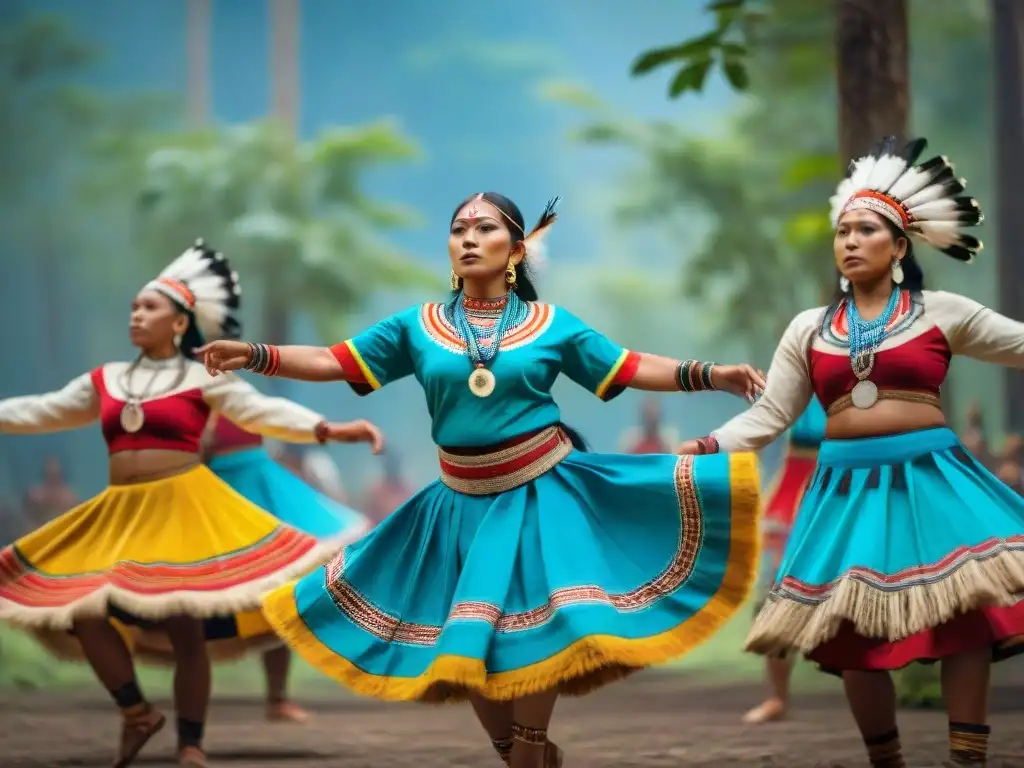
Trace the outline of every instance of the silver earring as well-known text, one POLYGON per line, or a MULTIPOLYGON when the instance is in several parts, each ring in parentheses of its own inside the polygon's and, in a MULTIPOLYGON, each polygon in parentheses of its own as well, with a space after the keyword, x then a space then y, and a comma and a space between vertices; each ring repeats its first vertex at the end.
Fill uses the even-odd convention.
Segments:
POLYGON ((177 333, 174 337, 174 345, 176 348, 180 348, 182 340, 182 335, 177 333))
POLYGON ((844 276, 840 276, 839 282, 839 286, 842 293, 848 293, 850 289, 850 282, 848 278, 844 276))
POLYGON ((904 279, 904 272, 902 267, 901 260, 894 258, 891 264, 892 281, 898 285, 902 283, 904 279))

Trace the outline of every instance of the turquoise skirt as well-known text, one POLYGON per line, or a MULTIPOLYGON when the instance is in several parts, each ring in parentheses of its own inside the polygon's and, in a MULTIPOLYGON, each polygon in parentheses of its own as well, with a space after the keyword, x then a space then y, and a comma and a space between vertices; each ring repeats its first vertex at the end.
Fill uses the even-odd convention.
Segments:
POLYGON ((937 428, 881 437, 824 441, 820 450, 817 469, 800 507, 774 585, 750 632, 746 648, 765 655, 799 649, 828 671, 896 669, 914 661, 929 661, 989 645, 999 659, 1017 647, 1024 625, 1024 500, 979 464, 948 428, 937 428))
POLYGON ((209 462, 209 468, 237 492, 284 523, 322 540, 339 540, 339 547, 363 534, 368 528, 368 519, 361 514, 329 498, 316 490, 272 459, 264 448, 260 447, 214 457, 209 462))
POLYGON ((492 699, 510 699, 550 689, 578 695, 639 669, 681 656, 712 635, 744 603, 755 576, 757 556, 758 476, 754 454, 699 456, 591 454, 574 450, 552 468, 514 489, 490 495, 468 495, 436 481, 411 498, 371 533, 345 549, 332 563, 264 598, 264 615, 284 641, 314 666, 360 694, 391 700, 458 701, 474 691, 492 699))

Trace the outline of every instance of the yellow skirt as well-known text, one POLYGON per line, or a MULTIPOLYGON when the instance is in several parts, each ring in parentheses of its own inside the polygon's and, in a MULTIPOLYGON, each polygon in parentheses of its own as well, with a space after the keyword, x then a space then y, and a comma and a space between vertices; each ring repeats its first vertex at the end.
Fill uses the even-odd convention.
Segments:
POLYGON ((50 650, 65 658, 82 658, 76 639, 68 632, 77 618, 108 616, 132 647, 136 638, 159 630, 159 620, 181 614, 202 618, 214 658, 230 658, 254 647, 272 647, 277 641, 259 611, 260 597, 267 591, 311 570, 331 557, 337 548, 284 524, 243 497, 201 465, 171 478, 110 488, 0 551, 0 619, 32 631, 50 650))

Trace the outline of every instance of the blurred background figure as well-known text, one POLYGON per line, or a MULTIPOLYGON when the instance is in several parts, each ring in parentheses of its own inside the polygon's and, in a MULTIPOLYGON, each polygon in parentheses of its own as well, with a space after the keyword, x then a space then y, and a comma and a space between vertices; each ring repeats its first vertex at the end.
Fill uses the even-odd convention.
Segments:
POLYGON ((327 449, 318 446, 298 445, 289 445, 278 443, 270 450, 272 458, 312 487, 329 498, 343 504, 347 503, 348 497, 339 467, 327 449))
POLYGON ((65 479, 61 461, 57 456, 51 455, 45 459, 41 480, 28 488, 25 494, 24 509, 30 528, 37 528, 54 519, 76 505, 80 499, 65 479))
POLYGON ((968 407, 964 417, 960 438, 965 447, 987 468, 991 471, 995 466, 995 458, 992 452, 985 432, 983 414, 980 404, 974 403, 968 407))
POLYGON ((364 511, 374 525, 379 524, 399 506, 411 496, 415 489, 405 478, 399 453, 389 446, 382 456, 382 473, 369 487, 365 494, 364 511))
POLYGON ((640 413, 640 426, 628 428, 619 441, 619 450, 625 453, 638 454, 671 453, 679 443, 679 431, 663 424, 661 406, 657 398, 648 396, 644 398, 640 413))

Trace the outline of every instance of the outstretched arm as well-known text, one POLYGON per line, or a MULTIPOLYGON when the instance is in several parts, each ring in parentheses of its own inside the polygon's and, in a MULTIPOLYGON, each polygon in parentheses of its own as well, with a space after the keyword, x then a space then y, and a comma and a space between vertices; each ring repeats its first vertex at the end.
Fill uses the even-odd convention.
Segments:
POLYGON ((366 394, 412 373, 413 366, 406 339, 405 329, 417 311, 413 308, 385 319, 355 337, 330 347, 278 346, 232 341, 217 341, 199 350, 208 371, 213 375, 221 372, 245 369, 261 374, 307 381, 345 381, 359 394, 366 394))
POLYGON ((322 382, 344 380, 344 371, 330 348, 294 345, 278 346, 224 340, 211 343, 197 350, 210 374, 248 369, 257 373, 304 381, 322 382))
POLYGON ((780 437, 799 417, 808 406, 813 393, 808 360, 808 351, 821 311, 817 309, 803 312, 791 322, 777 348, 769 369, 764 393, 754 406, 732 419, 705 438, 685 443, 679 450, 683 453, 743 452, 759 450, 780 437))
POLYGON ((709 390, 725 391, 741 396, 752 403, 763 391, 766 383, 762 372, 748 365, 722 365, 691 360, 683 361, 647 353, 638 353, 639 359, 637 369, 629 386, 635 389, 650 391, 681 391, 691 392, 709 390))
POLYGON ((953 354, 968 356, 982 361, 1015 368, 1024 368, 1024 323, 1011 319, 967 297, 947 292, 926 292, 926 311, 946 336, 953 354))
POLYGON ((102 375, 99 368, 96 374, 84 374, 74 379, 60 390, 40 395, 21 396, 0 400, 0 434, 41 434, 68 430, 84 426, 99 418, 100 400, 91 376, 102 375))
MULTIPOLYGON (((333 441, 342 442, 369 442, 375 454, 383 448, 383 436, 375 426, 365 421, 330 423, 323 416, 288 399, 266 396, 236 375, 229 373, 213 379, 204 390, 204 397, 215 413, 223 416, 247 431, 291 443, 305 443, 333 441)), ((210 419, 208 430, 214 421, 210 419)))
POLYGON ((558 309, 565 314, 568 331, 562 353, 562 370, 567 376, 605 400, 610 400, 627 388, 661 392, 682 391, 690 392, 717 389, 751 399, 761 393, 765 383, 762 374, 749 366, 723 366, 695 361, 681 361, 666 357, 624 349, 568 312, 558 309))

